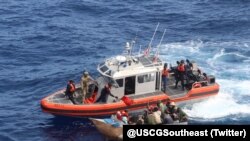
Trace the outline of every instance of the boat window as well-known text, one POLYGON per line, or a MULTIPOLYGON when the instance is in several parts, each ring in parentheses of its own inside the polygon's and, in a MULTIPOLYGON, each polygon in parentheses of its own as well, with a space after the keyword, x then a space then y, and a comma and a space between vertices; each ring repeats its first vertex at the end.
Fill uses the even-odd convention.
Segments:
POLYGON ((123 79, 117 79, 116 81, 119 86, 119 87, 123 87, 123 79))
POLYGON ((155 80, 155 74, 153 73, 149 73, 151 74, 147 74, 138 76, 138 83, 143 83, 153 81, 155 80))
POLYGON ((103 72, 105 72, 109 69, 108 68, 105 64, 104 66, 99 69, 103 72))
POLYGON ((155 74, 153 73, 151 73, 151 80, 149 81, 154 81, 155 79, 155 74))
POLYGON ((111 76, 111 70, 110 70, 105 73, 110 76, 111 76))
POLYGON ((104 65, 106 63, 104 62, 99 65, 100 67, 104 65))

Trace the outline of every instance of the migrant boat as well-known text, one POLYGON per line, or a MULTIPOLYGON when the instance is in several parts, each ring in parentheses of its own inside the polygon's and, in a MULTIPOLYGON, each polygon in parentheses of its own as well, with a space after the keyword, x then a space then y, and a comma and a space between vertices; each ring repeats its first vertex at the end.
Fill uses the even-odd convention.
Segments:
MULTIPOLYGON (((177 104, 191 102, 198 100, 205 99, 218 94, 219 90, 219 85, 216 81, 215 76, 207 74, 205 75, 206 79, 203 79, 203 77, 196 62, 192 60, 188 63, 192 64, 191 74, 195 80, 187 77, 183 78, 183 89, 180 85, 176 85, 178 70, 177 71, 178 65, 165 66, 170 63, 165 61, 157 55, 150 52, 151 48, 151 43, 145 52, 141 54, 140 53, 132 54, 133 42, 127 42, 125 46, 125 50, 122 54, 105 59, 104 61, 97 65, 97 70, 100 76, 88 83, 88 94, 83 98, 83 92, 80 85, 76 85, 76 89, 74 95, 74 99, 77 104, 74 104, 65 94, 65 88, 49 95, 41 100, 41 107, 44 112, 56 115, 79 117, 85 117, 108 116, 115 113, 120 110, 124 110, 135 111, 145 109, 149 105, 156 105, 159 100, 165 103, 169 99, 177 103, 177 104), (100 98, 102 93, 103 89, 107 84, 110 84, 110 91, 113 95, 106 95, 106 100, 101 102, 96 102, 96 99, 100 98), (163 81, 162 76, 164 67, 169 70, 167 86, 162 86, 163 81)), ((175 60, 169 60, 172 62, 175 60)), ((165 31, 163 35, 164 37, 165 31)), ((153 39, 154 35, 151 40, 153 39)))
MULTIPOLYGON (((182 113, 176 113, 178 118, 178 120, 174 120, 173 113, 171 114, 168 112, 164 112, 162 113, 158 110, 159 111, 155 111, 156 113, 152 112, 148 114, 138 115, 134 115, 133 117, 127 118, 128 115, 123 115, 125 118, 126 116, 125 121, 123 118, 119 119, 117 115, 113 115, 109 118, 89 118, 100 133, 110 140, 123 140, 123 125, 170 125, 188 125, 188 120, 185 113, 181 110, 182 113), (162 118, 160 122, 157 121, 158 117, 157 119, 157 116, 162 118), (169 116, 172 119, 170 120, 169 121, 169 116), (184 114, 184 116, 181 116, 181 114, 184 114), (168 115, 166 118, 165 114, 166 115, 168 115), (134 119, 133 121, 130 119, 134 119), (160 112, 161 114, 157 113, 160 112), (162 114, 164 114, 164 115, 163 117, 162 114), (153 123, 152 120, 153 120, 154 120, 153 123), (151 122, 149 121, 150 120, 151 120, 151 122)), ((179 108, 175 106, 178 110, 179 108)), ((149 112, 148 110, 145 111, 149 112)), ((170 110, 165 110, 168 111, 170 110)))

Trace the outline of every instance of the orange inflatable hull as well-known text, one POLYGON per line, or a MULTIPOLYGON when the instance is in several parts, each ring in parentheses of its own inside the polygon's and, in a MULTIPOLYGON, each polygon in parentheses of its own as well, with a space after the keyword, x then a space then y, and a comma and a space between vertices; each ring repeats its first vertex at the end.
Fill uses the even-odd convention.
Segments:
POLYGON ((187 94, 181 97, 176 98, 172 98, 166 93, 159 94, 154 96, 143 97, 141 98, 133 99, 133 103, 129 105, 126 105, 121 99, 119 102, 100 104, 102 103, 92 104, 77 105, 67 104, 51 103, 48 99, 49 96, 41 100, 41 107, 43 111, 54 115, 70 116, 77 117, 88 117, 105 116, 110 115, 115 113, 119 110, 123 110, 128 109, 126 110, 132 111, 141 110, 145 108, 149 105, 156 105, 159 100, 160 100, 165 103, 168 99, 177 103, 182 102, 188 102, 194 100, 205 99, 211 96, 216 95, 218 94, 219 90, 219 86, 216 82, 216 84, 209 86, 197 88, 194 88, 187 92, 187 94))

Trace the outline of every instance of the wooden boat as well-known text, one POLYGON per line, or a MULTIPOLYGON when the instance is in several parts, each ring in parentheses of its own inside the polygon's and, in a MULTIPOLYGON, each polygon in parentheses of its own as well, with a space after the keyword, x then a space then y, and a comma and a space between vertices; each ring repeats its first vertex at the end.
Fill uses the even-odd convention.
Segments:
MULTIPOLYGON (((121 125, 117 125, 117 122, 113 121, 115 122, 110 122, 110 121, 111 118, 107 119, 109 120, 109 122, 106 121, 104 120, 106 119, 94 118, 89 118, 100 133, 106 137, 107 139, 112 140, 123 140, 123 126, 121 125), (115 123, 115 127, 114 125, 115 123)), ((164 124, 167 125, 188 125, 188 122, 186 121, 184 122, 176 122, 169 124, 164 124)))
MULTIPOLYGON (((184 102, 184 103, 196 100, 206 99, 219 93, 219 84, 215 82, 215 77, 211 75, 207 75, 207 80, 204 82, 199 73, 197 64, 193 61, 191 61, 193 66, 192 73, 197 79, 197 82, 191 82, 187 83, 187 87, 183 90, 179 87, 175 89, 175 72, 170 72, 168 84, 164 92, 162 89, 162 72, 165 62, 160 58, 152 54, 146 55, 131 55, 132 45, 127 42, 126 49, 126 53, 124 54, 109 58, 105 60, 97 66, 97 70, 99 73, 100 77, 96 78, 94 83, 89 84, 89 95, 87 98, 92 102, 83 102, 82 91, 79 85, 76 87, 75 100, 78 104, 75 105, 64 95, 65 89, 60 90, 46 97, 41 100, 41 107, 43 111, 54 115, 58 115, 80 117, 107 116, 116 113, 116 111, 126 109, 130 111, 134 111, 146 108, 147 105, 155 105, 160 100, 165 103, 169 99, 177 103, 178 104, 184 102), (94 101, 99 98, 104 87, 108 83, 112 83, 111 93, 119 98, 116 99, 108 94, 107 99, 104 103, 98 103, 94 101), (194 84, 203 84, 198 87, 194 84), (94 90, 98 90, 95 93, 94 90)), ((170 69, 174 69, 178 66, 174 66, 170 69)))
POLYGON ((123 127, 115 127, 110 124, 107 123, 103 120, 105 119, 89 118, 93 123, 99 132, 104 135, 107 139, 112 140, 117 140, 115 141, 123 140, 123 127))

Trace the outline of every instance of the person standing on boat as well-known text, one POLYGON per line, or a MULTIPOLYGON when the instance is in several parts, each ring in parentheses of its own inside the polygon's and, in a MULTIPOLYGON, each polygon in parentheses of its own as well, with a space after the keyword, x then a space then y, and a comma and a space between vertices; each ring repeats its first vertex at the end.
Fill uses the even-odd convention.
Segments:
POLYGON ((176 87, 177 89, 177 86, 180 79, 181 83, 183 92, 184 90, 184 82, 185 68, 184 60, 181 60, 180 64, 178 65, 177 70, 179 74, 179 80, 176 81, 175 89, 176 87))
POLYGON ((75 87, 74 81, 73 80, 69 80, 67 86, 65 93, 68 98, 70 99, 73 104, 77 104, 76 103, 74 100, 73 95, 75 91, 76 88, 75 87))
POLYGON ((107 101, 107 99, 109 95, 117 99, 118 99, 118 97, 113 95, 111 92, 112 83, 111 85, 111 83, 107 83, 109 84, 105 85, 101 92, 101 94, 99 98, 98 98, 96 102, 101 102, 106 103, 107 101))
POLYGON ((92 80, 93 80, 89 75, 89 74, 86 70, 83 74, 83 75, 81 79, 81 86, 83 93, 83 100, 85 100, 86 95, 88 92, 88 83, 92 80))
POLYGON ((163 86, 162 84, 163 87, 163 91, 166 92, 168 78, 169 76, 169 70, 167 68, 167 62, 166 64, 165 62, 164 67, 162 71, 162 78, 163 86))

